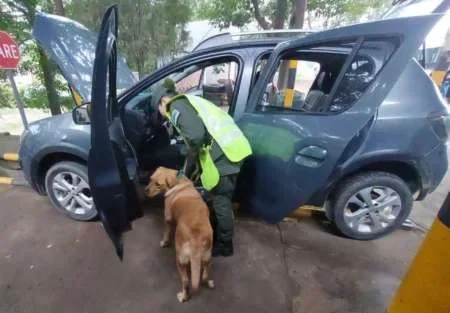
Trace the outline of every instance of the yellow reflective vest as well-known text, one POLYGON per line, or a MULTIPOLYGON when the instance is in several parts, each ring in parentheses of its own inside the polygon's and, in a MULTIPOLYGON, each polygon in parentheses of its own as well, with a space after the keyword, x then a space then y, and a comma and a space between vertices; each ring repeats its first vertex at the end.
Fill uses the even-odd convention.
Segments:
MULTIPOLYGON (((167 106, 169 119, 174 127, 176 127, 175 123, 170 119, 171 113, 170 104, 176 100, 185 97, 195 110, 200 118, 203 122, 206 129, 213 139, 219 146, 222 150, 227 158, 232 162, 239 162, 248 156, 252 154, 251 146, 246 138, 234 121, 233 118, 213 103, 199 96, 187 95, 179 95, 171 99, 167 106)), ((219 172, 213 161, 210 152, 212 143, 202 147, 199 156, 199 161, 202 171, 201 176, 201 181, 204 188, 209 191, 213 189, 218 184, 220 177, 219 172)), ((179 132, 182 137, 184 135, 179 132)))

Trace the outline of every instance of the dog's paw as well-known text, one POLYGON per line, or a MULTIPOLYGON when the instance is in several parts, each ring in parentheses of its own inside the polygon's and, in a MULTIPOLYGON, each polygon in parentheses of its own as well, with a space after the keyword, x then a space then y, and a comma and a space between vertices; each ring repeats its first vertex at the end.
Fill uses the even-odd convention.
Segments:
POLYGON ((184 293, 182 292, 178 292, 177 294, 177 298, 180 303, 182 303, 188 300, 188 296, 184 293))
POLYGON ((165 240, 161 240, 160 243, 160 247, 163 248, 168 247, 169 245, 169 241, 165 240))
POLYGON ((207 283, 208 288, 213 289, 215 288, 215 284, 213 280, 208 280, 207 283))

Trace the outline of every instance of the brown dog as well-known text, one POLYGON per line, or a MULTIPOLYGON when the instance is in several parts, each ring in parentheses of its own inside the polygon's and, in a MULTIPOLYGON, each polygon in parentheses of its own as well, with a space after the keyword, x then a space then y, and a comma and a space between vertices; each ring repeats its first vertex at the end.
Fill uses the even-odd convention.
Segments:
POLYGON ((161 193, 165 193, 164 213, 165 217, 165 226, 163 238, 160 243, 160 247, 168 247, 173 229, 175 226, 175 236, 176 262, 182 285, 182 290, 177 295, 178 300, 181 302, 187 301, 189 297, 189 283, 188 270, 190 264, 191 280, 193 292, 198 289, 200 281, 200 273, 202 281, 210 288, 214 288, 214 281, 208 279, 211 262, 211 251, 213 240, 213 232, 209 217, 209 210, 206 204, 190 180, 185 177, 177 177, 177 171, 162 167, 159 167, 152 176, 146 190, 149 197, 153 197, 161 193))

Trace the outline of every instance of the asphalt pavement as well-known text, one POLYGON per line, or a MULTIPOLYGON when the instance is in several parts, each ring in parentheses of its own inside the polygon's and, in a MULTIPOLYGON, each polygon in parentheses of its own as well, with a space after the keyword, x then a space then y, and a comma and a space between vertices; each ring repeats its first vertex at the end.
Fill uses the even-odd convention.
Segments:
POLYGON ((374 241, 360 242, 339 237, 331 232, 325 220, 319 216, 305 219, 298 223, 281 223, 274 226, 242 215, 236 222, 235 253, 234 257, 214 259, 212 275, 216 284, 214 291, 203 288, 187 303, 179 304, 175 296, 180 286, 172 249, 160 249, 159 244, 162 232, 162 208, 147 205, 145 216, 134 223, 134 230, 125 235, 125 258, 121 264, 99 222, 75 222, 55 211, 45 197, 39 196, 26 187, 0 185, 0 313, 27 312, 61 313, 136 312, 236 312, 257 313, 268 312, 325 313, 329 312, 364 313, 384 312, 392 296, 424 236, 424 232, 399 230, 387 237, 374 241))

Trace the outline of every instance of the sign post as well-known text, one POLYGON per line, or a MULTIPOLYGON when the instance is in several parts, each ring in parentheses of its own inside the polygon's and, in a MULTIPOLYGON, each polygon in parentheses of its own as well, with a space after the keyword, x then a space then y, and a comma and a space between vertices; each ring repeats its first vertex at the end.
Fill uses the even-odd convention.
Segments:
POLYGON ((21 99, 16 85, 14 79, 14 74, 13 70, 17 69, 19 62, 20 58, 20 54, 19 47, 8 33, 0 31, 0 69, 6 69, 8 78, 10 82, 16 102, 16 105, 19 111, 25 129, 28 129, 28 124, 21 99))

